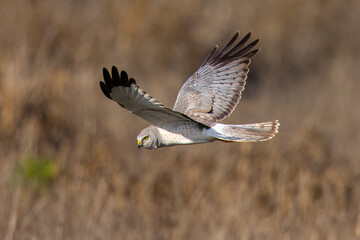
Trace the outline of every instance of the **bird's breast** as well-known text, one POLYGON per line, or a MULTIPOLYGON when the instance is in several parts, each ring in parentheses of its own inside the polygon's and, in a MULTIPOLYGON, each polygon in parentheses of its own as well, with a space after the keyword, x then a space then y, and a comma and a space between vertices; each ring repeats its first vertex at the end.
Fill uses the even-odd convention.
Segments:
POLYGON ((165 124, 162 128, 158 128, 159 133, 161 138, 161 144, 167 146, 171 145, 184 144, 190 144, 207 142, 211 140, 204 130, 204 128, 199 125, 195 123, 172 123, 170 124, 165 124))

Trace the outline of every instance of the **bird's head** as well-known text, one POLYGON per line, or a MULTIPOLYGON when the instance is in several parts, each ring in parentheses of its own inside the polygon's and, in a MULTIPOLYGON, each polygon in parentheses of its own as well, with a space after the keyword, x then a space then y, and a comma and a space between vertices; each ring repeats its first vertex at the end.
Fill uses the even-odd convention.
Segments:
POLYGON ((155 149, 159 147, 159 142, 157 136, 157 130, 155 127, 151 126, 149 126, 141 131, 139 135, 137 137, 137 142, 138 148, 145 147, 143 148, 151 149, 155 149))

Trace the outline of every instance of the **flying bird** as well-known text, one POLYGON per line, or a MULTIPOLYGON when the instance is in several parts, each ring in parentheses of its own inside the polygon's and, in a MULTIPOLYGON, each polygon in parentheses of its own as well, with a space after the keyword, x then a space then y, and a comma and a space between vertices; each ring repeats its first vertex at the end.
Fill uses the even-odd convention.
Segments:
POLYGON ((192 144, 212 142, 217 140, 225 142, 253 142, 270 140, 277 133, 279 124, 277 120, 259 123, 232 125, 218 123, 231 114, 240 100, 246 82, 250 60, 260 49, 254 49, 260 39, 248 43, 251 32, 235 44, 239 36, 238 31, 228 43, 218 52, 218 45, 214 48, 196 72, 184 83, 179 92, 173 109, 166 107, 139 87, 134 79, 129 77, 125 71, 120 71, 113 65, 111 75, 107 69, 103 68, 104 82, 100 80, 100 87, 105 96, 114 101, 127 110, 149 122, 151 126, 143 129, 137 137, 138 148, 143 147, 148 149, 185 144, 192 144))

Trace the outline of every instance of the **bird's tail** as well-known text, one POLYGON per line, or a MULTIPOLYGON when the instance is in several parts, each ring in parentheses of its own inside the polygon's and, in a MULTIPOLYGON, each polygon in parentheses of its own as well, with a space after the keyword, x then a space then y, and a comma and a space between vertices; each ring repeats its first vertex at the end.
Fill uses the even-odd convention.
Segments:
POLYGON ((277 119, 273 121, 260 123, 249 124, 233 125, 229 125, 217 123, 212 129, 215 130, 214 137, 218 140, 228 142, 250 142, 265 141, 270 139, 274 137, 278 130, 279 124, 277 119))

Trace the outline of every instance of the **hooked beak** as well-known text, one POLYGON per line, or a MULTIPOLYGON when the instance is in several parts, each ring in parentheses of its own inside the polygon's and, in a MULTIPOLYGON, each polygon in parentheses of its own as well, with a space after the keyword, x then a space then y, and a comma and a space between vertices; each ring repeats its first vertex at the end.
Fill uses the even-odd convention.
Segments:
POLYGON ((137 142, 138 149, 140 149, 142 146, 141 141, 139 139, 137 142))

